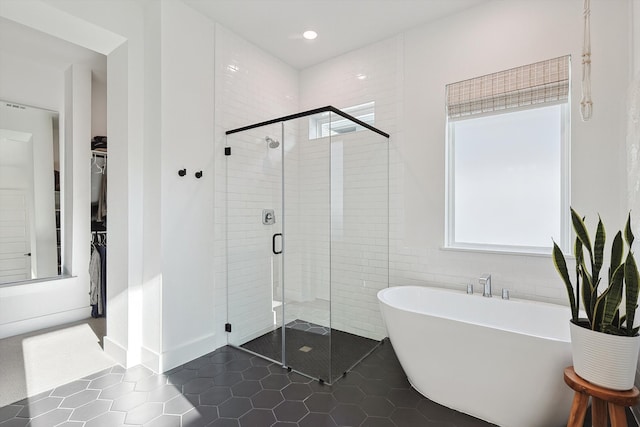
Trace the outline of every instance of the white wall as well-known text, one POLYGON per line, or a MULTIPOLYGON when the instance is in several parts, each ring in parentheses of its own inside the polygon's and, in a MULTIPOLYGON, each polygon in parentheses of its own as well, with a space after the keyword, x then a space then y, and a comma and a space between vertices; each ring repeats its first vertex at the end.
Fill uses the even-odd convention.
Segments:
POLYGON ((92 73, 91 88, 91 98, 92 102, 91 109, 91 136, 98 136, 96 135, 106 136, 107 130, 107 87, 106 76, 97 77, 95 73, 92 73))
POLYGON ((572 142, 571 205, 587 218, 588 225, 593 226, 598 213, 611 230, 624 224, 625 193, 623 120, 628 61, 626 46, 628 42, 628 2, 592 1, 592 38, 594 118, 588 122, 581 122, 579 113, 582 35, 582 4, 577 2, 551 2, 514 1, 510 2, 493 2, 405 33, 404 112, 404 136, 398 147, 404 181, 397 190, 403 199, 400 206, 404 211, 403 229, 391 237, 397 241, 392 256, 392 284, 403 284, 431 282, 461 288, 466 281, 475 283, 482 272, 492 272, 495 291, 505 287, 511 289, 513 297, 566 303, 565 291, 549 257, 484 254, 442 250, 444 231, 445 173, 445 133, 444 86, 449 83, 562 55, 572 54, 571 132, 572 142))
POLYGON ((629 20, 632 31, 630 35, 630 82, 626 99, 627 103, 626 144, 628 188, 628 207, 632 213, 632 224, 634 233, 640 235, 640 120, 640 0, 633 0, 629 7, 629 20))
POLYGON ((163 357, 162 370, 169 369, 217 348, 224 327, 214 324, 215 314, 212 308, 215 300, 213 259, 214 171, 214 23, 180 2, 164 1, 161 10, 161 176, 161 201, 162 293, 162 345, 163 357), (184 167, 188 170, 186 176, 180 177, 177 172, 184 167), (196 171, 203 171, 200 180, 195 177, 196 171))
MULTIPOLYGON (((627 96, 627 143, 626 152, 627 156, 628 198, 628 208, 632 213, 633 229, 635 235, 640 235, 640 109, 640 0, 633 0, 629 7, 629 19, 631 31, 630 38, 630 77, 629 92, 627 96)), ((640 384, 640 359, 639 357, 635 380, 636 387, 640 384)), ((636 405, 632 410, 636 418, 640 420, 640 405, 636 405)), ((637 254, 637 242, 634 248, 637 254)))
POLYGON ((143 235, 145 236, 143 250, 143 318, 144 332, 142 336, 142 348, 141 363, 158 371, 161 362, 162 344, 161 338, 162 330, 162 276, 161 217, 159 213, 161 208, 161 129, 158 124, 161 117, 161 46, 159 42, 161 38, 160 20, 161 2, 148 3, 145 12, 144 24, 145 36, 145 61, 144 65, 146 70, 144 83, 145 99, 144 131, 145 137, 143 163, 144 170, 143 215, 143 235))
POLYGON ((0 99, 7 101, 11 101, 59 112, 63 112, 64 102, 64 72, 57 67, 27 59, 5 51, 0 51, 0 61, 3 65, 0 69, 0 99))
POLYGON ((82 301, 84 308, 87 304, 87 293, 89 278, 87 266, 89 262, 90 254, 89 250, 83 250, 90 235, 90 203, 84 203, 90 193, 90 183, 88 162, 90 150, 90 145, 85 142, 91 137, 91 70, 85 66, 73 64, 65 72, 65 97, 64 136, 62 144, 62 172, 61 185, 63 189, 61 205, 64 205, 61 218, 64 236, 63 254, 65 273, 69 275, 74 279, 75 299, 82 301))

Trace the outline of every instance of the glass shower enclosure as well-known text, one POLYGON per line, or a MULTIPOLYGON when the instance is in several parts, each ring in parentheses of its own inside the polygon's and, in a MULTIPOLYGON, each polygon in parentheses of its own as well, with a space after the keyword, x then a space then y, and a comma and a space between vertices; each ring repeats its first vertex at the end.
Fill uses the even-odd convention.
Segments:
POLYGON ((303 374, 327 383, 333 383, 373 350, 385 335, 376 295, 379 290, 389 285, 389 161, 388 134, 333 107, 329 106, 228 131, 225 150, 226 164, 227 320, 228 344, 261 356, 303 374))

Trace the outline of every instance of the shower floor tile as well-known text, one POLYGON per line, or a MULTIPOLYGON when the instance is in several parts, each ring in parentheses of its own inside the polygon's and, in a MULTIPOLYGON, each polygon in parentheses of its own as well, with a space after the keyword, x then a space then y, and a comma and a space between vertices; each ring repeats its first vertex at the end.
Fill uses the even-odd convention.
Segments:
MULTIPOLYGON (((320 326, 300 319, 288 323, 285 329, 286 365, 299 372, 328 382, 332 382, 348 370, 380 343, 377 341, 341 331, 320 326)), ((282 346, 282 328, 278 328, 246 343, 241 346, 243 348, 277 361, 281 360, 282 346)))
MULTIPOLYGON (((279 365, 234 348, 224 347, 163 374, 154 374, 139 366, 125 370, 118 365, 62 387, 0 408, 0 427, 31 425, 37 427, 67 426, 84 427, 180 426, 185 427, 207 426, 264 427, 286 426, 295 427, 345 426, 434 427, 491 427, 491 424, 434 403, 411 388, 388 339, 343 378, 331 386, 282 369, 279 365), (64 401, 86 402, 85 396, 97 394, 94 390, 101 390, 100 395, 76 409, 66 409, 64 401), (60 390, 66 390, 65 397, 58 396, 60 390), (105 393, 117 388, 118 393, 105 393), (111 385, 102 389, 106 382, 111 385)), ((628 426, 638 427, 628 411, 628 426)), ((584 427, 591 424, 588 414, 584 427)))
MULTIPOLYGON (((296 301, 294 300, 288 301, 284 304, 285 318, 285 325, 298 319, 304 319, 304 321, 325 327, 329 327, 330 323, 330 303, 326 300, 317 299, 309 301, 296 301)), ((274 302, 278 304, 274 308, 276 324, 281 325, 283 321, 282 316, 283 314, 281 302, 274 302)))
POLYGON ((288 328, 291 328, 302 331, 323 335, 327 335, 331 332, 330 328, 313 323, 304 320, 296 319, 284 325, 288 328))

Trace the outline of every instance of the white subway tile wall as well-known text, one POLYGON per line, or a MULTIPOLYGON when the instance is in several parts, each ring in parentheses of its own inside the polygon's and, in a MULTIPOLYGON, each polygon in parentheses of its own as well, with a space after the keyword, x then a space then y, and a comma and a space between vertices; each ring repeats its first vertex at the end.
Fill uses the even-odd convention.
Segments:
MULTIPOLYGON (((307 140, 309 117, 300 123, 301 141, 299 155, 300 166, 299 221, 299 235, 303 243, 300 247, 302 276, 300 301, 330 300, 330 325, 316 320, 319 324, 370 338, 382 339, 385 335, 377 305, 376 292, 388 285, 388 142, 386 138, 368 130, 322 138, 307 140)), ((289 279, 285 283, 286 293, 291 285, 289 279)), ((338 115, 332 114, 331 120, 341 119, 338 115)), ((293 320, 284 310, 287 321, 293 320)), ((291 253, 287 252, 286 263, 291 253)))
POLYGON ((333 158, 337 157, 338 146, 342 148, 342 194, 338 194, 337 177, 332 173, 331 197, 334 206, 341 196, 343 214, 341 219, 333 210, 331 229, 332 234, 330 268, 331 292, 331 327, 373 339, 380 339, 386 336, 376 297, 377 291, 389 285, 390 250, 394 245, 394 234, 401 226, 403 200, 400 196, 400 186, 398 157, 394 147, 402 136, 399 127, 403 97, 402 72, 403 36, 396 36, 300 71, 300 103, 303 110, 328 105, 343 108, 371 101, 375 101, 375 127, 392 135, 389 140, 372 132, 364 131, 332 138, 333 158))
POLYGON ((216 129, 215 232, 214 241, 215 249, 216 293, 215 310, 218 315, 216 323, 222 329, 227 320, 231 322, 233 331, 228 342, 239 344, 273 325, 272 294, 279 291, 278 285, 283 272, 271 257, 271 234, 280 226, 282 217, 279 174, 281 159, 278 155, 279 150, 269 149, 265 137, 282 140, 281 126, 276 125, 227 137, 224 131, 297 112, 298 108, 298 72, 216 23, 215 73, 216 107, 215 111, 216 129), (261 219, 262 209, 275 209, 277 223, 271 226, 263 225, 261 219), (232 157, 224 156, 224 146, 232 146, 232 157), (226 217, 227 197, 230 203, 230 215, 226 217), (229 272, 227 268, 226 248, 228 240, 229 272), (229 298, 227 303, 227 273, 229 277, 229 298), (225 220, 229 220, 229 234, 228 238, 225 220), (275 286, 271 286, 271 274, 275 277, 275 286), (230 179, 226 179, 227 167, 230 179))
POLYGON ((342 212, 334 212, 332 220, 339 218, 338 224, 340 228, 332 228, 331 251, 331 322, 333 328, 379 340, 386 335, 378 308, 377 291, 387 287, 389 279, 388 200, 388 139, 370 131, 332 136, 332 145, 342 147, 342 189, 336 189, 337 196, 342 196, 342 212))

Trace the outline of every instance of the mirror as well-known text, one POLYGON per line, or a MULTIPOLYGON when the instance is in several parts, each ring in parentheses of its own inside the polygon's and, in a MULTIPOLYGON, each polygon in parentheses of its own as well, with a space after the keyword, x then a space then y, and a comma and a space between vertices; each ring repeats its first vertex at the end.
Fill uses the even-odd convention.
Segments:
POLYGON ((61 257, 61 233, 59 116, 57 112, 24 105, 8 101, 0 101, 0 284, 54 277, 62 274, 61 257))

